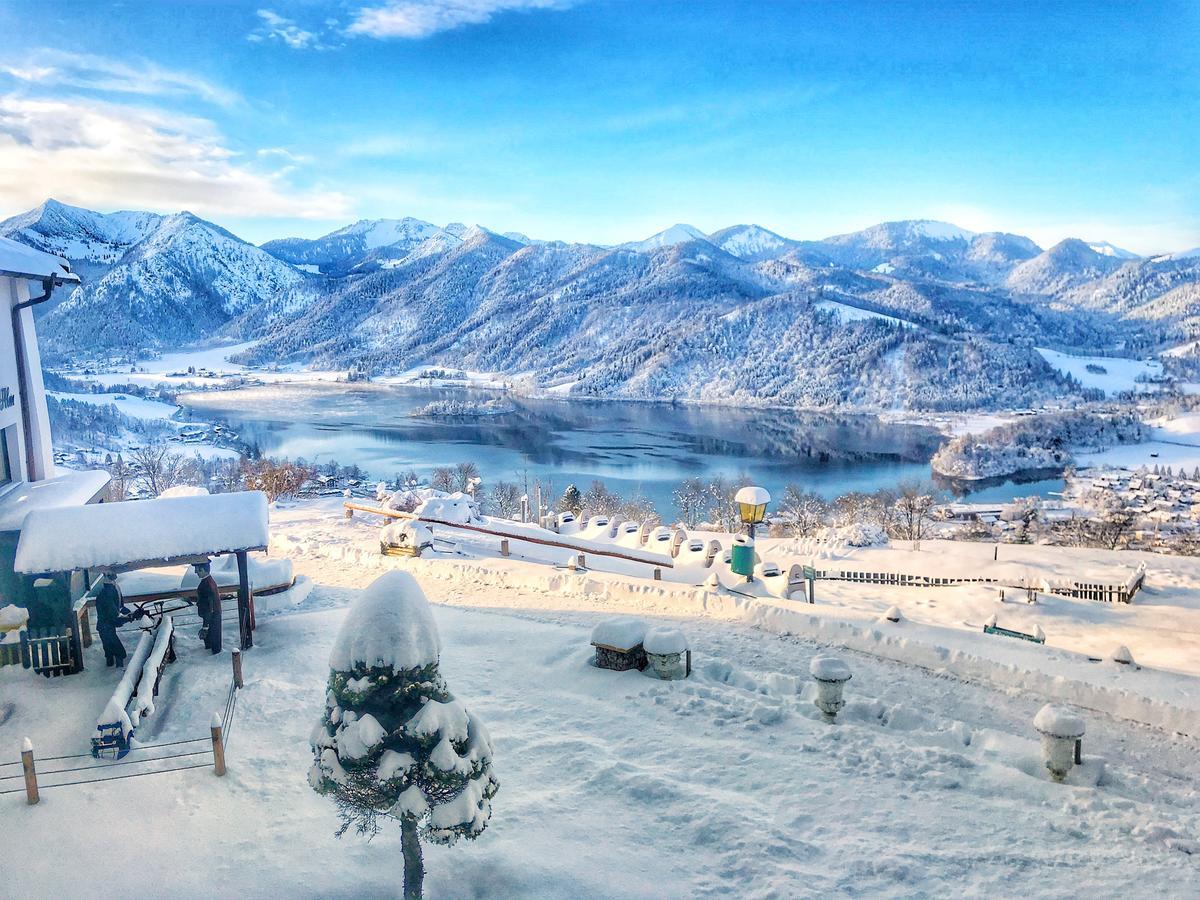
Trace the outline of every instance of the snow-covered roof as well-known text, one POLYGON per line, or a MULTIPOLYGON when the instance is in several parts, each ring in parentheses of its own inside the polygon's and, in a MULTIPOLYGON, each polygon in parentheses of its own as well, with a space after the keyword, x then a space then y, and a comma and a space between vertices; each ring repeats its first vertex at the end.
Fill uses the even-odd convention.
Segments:
POLYGON ((28 574, 89 569, 124 569, 186 558, 216 555, 235 551, 265 548, 268 542, 267 498, 262 492, 251 491, 217 495, 164 498, 30 511, 23 524, 15 558, 15 571, 28 574))
POLYGON ((100 470, 71 471, 67 470, 55 477, 33 482, 21 482, 15 485, 0 498, 0 532, 18 531, 26 517, 34 510, 78 506, 91 502, 104 490, 110 480, 107 472, 100 470))
POLYGON ((67 261, 57 256, 37 250, 7 238, 0 237, 0 274, 9 275, 39 280, 53 278, 56 283, 79 283, 78 275, 73 274, 67 261))

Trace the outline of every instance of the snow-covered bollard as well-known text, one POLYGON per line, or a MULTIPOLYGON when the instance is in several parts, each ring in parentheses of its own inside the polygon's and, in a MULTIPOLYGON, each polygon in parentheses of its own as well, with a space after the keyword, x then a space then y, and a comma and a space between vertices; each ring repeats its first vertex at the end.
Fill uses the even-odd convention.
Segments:
POLYGON ((643 646, 643 640, 647 631, 647 625, 643 620, 631 617, 617 617, 604 620, 594 627, 591 637, 591 643, 595 650, 595 662, 597 667, 619 671, 634 669, 643 670, 646 665, 646 656, 643 646))
POLYGON ((685 636, 681 630, 667 627, 659 627, 646 632, 643 642, 643 647, 649 667, 660 680, 680 680, 689 676, 691 669, 691 653, 685 636))
POLYGON ((1085 726, 1082 718, 1073 710, 1067 707, 1050 704, 1045 704, 1034 718, 1034 726, 1041 736, 1043 753, 1046 767, 1055 781, 1059 782, 1063 781, 1076 761, 1076 745, 1085 733, 1085 726))
POLYGON ((1131 653, 1128 647, 1124 645, 1119 645, 1113 653, 1111 659, 1116 663, 1133 667, 1136 667, 1131 653))
POLYGON ((833 656, 818 656, 810 662, 810 674, 817 683, 818 693, 814 703, 821 712, 827 722, 833 722, 837 714, 846 704, 843 698, 844 684, 853 677, 848 666, 841 658, 833 656))
POLYGON ((900 609, 896 606, 890 606, 885 612, 882 617, 882 620, 895 624, 899 623, 903 617, 900 609))

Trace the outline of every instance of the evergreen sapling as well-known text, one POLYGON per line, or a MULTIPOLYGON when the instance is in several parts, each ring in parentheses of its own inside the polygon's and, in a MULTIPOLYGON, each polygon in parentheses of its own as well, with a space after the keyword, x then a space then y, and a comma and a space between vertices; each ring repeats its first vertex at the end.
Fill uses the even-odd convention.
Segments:
POLYGON ((416 580, 406 572, 392 571, 375 580, 350 609, 331 651, 325 714, 310 738, 315 759, 308 776, 313 789, 334 799, 342 822, 338 837, 351 830, 370 839, 380 831, 380 819, 397 820, 401 826, 405 898, 421 898, 424 872, 420 838, 444 844, 477 837, 486 828, 499 784, 492 771, 492 744, 484 725, 451 695, 439 671, 440 641, 429 605, 416 580))

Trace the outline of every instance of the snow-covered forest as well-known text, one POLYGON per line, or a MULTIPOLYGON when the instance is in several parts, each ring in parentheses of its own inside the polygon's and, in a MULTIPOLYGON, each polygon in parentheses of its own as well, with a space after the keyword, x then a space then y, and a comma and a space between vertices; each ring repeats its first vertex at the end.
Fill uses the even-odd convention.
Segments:
POLYGON ((937 222, 893 222, 819 241, 788 240, 756 226, 733 226, 708 235, 680 226, 648 240, 614 247, 526 239, 478 227, 438 226, 412 219, 362 221, 314 241, 291 239, 253 246, 195 215, 101 214, 49 201, 0 225, 0 234, 67 256, 90 279, 46 312, 39 326, 49 359, 124 358, 212 338, 254 341, 240 361, 255 364, 297 363, 382 376, 427 364, 514 375, 574 395, 830 408, 839 406, 947 410, 1032 406, 1053 398, 1097 399, 1098 391, 1047 362, 1035 347, 1102 356, 1115 346, 1130 356, 1163 351, 1196 336, 1187 301, 1200 273, 1200 258, 1117 258, 1075 240, 1044 250, 1019 235, 975 234, 937 222))

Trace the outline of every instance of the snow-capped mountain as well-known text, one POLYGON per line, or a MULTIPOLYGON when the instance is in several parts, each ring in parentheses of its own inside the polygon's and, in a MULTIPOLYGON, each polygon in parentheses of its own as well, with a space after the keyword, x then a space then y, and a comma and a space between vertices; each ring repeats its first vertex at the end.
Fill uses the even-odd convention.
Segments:
POLYGON ((171 346, 212 336, 233 318, 250 307, 292 289, 306 278, 299 271, 213 224, 186 212, 158 218, 157 226, 133 245, 99 278, 87 279, 44 318, 38 330, 51 348, 120 348, 125 350, 171 346))
POLYGON ((1127 260, 1137 259, 1141 256, 1132 252, 1116 246, 1106 241, 1098 241, 1096 242, 1087 242, 1088 246, 1094 251, 1102 255, 1109 256, 1120 259, 1127 260))
POLYGON ((95 213, 49 202, 0 226, 14 238, 95 266, 83 285, 44 318, 40 331, 48 358, 165 348, 211 337, 258 341, 248 359, 397 372, 421 363, 462 366, 572 384, 576 394, 813 405, 854 404, 956 408, 1034 402, 1080 389, 1050 367, 1033 346, 1087 350, 1176 346, 1200 331, 1200 259, 1123 259, 1096 252, 1083 241, 1065 241, 1046 251, 1021 235, 971 232, 943 223, 920 220, 890 223, 820 241, 793 241, 759 226, 737 225, 708 234, 678 224, 646 240, 610 247, 542 241, 454 222, 443 228, 412 218, 362 221, 312 241, 272 241, 258 248, 191 214, 95 213))
POLYGON ((316 239, 289 238, 270 241, 262 245, 262 249, 276 258, 323 274, 340 275, 348 273, 371 257, 378 259, 394 259, 404 255, 423 242, 443 231, 431 223, 409 217, 400 219, 384 219, 362 220, 316 239), (375 253, 382 250, 387 253, 375 253))
POLYGON ((708 236, 708 240, 725 251, 743 260, 756 261, 775 258, 797 246, 798 242, 783 237, 758 225, 735 225, 712 233, 708 236))
POLYGON ((1009 289, 1020 293, 1050 295, 1102 278, 1122 266, 1126 261, 1113 256, 1100 253, 1080 239, 1067 239, 1015 267, 1008 276, 1006 284, 1009 289))
POLYGON ((649 252, 666 247, 695 240, 708 241, 708 237, 703 232, 691 225, 678 223, 643 240, 628 242, 621 245, 622 248, 641 252, 649 252))
POLYGON ((0 236, 9 237, 41 250, 67 258, 81 277, 91 277, 103 272, 120 261, 121 257, 160 226, 165 217, 151 213, 130 211, 102 214, 49 199, 38 207, 0 223, 0 236))

